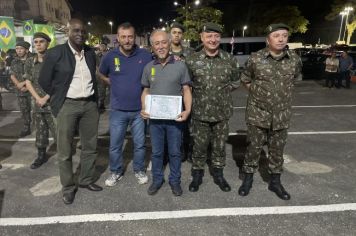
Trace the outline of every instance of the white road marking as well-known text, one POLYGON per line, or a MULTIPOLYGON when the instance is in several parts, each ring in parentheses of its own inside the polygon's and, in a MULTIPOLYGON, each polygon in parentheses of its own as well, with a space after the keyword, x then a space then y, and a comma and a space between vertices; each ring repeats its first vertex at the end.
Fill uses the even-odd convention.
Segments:
POLYGON ((31 188, 30 187, 30 191, 35 197, 42 196, 46 196, 50 195, 55 194, 61 191, 61 186, 59 176, 54 176, 40 182, 31 188))
POLYGON ((84 215, 51 216, 47 217, 19 218, 0 218, 0 226, 26 226, 37 225, 60 224, 94 222, 106 222, 111 221, 115 222, 124 221, 128 221, 170 219, 195 218, 202 217, 238 216, 270 215, 293 214, 318 213, 333 212, 356 211, 356 203, 345 203, 341 204, 319 205, 289 206, 257 207, 222 208, 204 209, 191 210, 169 211, 141 212, 121 213, 90 214, 84 215))
MULTIPOLYGON (((292 106, 292 108, 349 108, 356 107, 356 105, 316 105, 312 106, 292 106)), ((244 109, 247 107, 243 106, 236 106, 232 108, 236 109, 244 109)))
POLYGON ((2 163, 2 170, 9 169, 14 170, 19 169, 25 167, 25 165, 23 164, 14 164, 6 163, 2 163))

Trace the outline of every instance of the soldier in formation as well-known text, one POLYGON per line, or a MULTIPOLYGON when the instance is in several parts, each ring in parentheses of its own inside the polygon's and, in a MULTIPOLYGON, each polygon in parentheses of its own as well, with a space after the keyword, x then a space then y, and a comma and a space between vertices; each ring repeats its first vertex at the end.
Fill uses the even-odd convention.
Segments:
POLYGON ((24 121, 24 125, 20 133, 19 137, 24 137, 31 134, 31 94, 27 91, 25 79, 23 76, 24 74, 24 69, 25 61, 29 58, 29 53, 30 43, 25 41, 21 41, 16 43, 16 55, 15 59, 11 62, 10 75, 11 73, 10 79, 14 84, 16 89, 15 89, 18 100, 18 104, 24 121))
POLYGON ((25 65, 25 73, 24 77, 26 80, 26 87, 33 97, 32 104, 33 116, 36 129, 36 140, 35 144, 38 150, 38 154, 37 157, 31 165, 31 169, 36 169, 46 162, 47 162, 46 149, 49 144, 49 131, 51 131, 52 136, 56 139, 56 130, 54 119, 51 113, 49 102, 49 96, 41 87, 38 82, 39 73, 42 67, 43 58, 51 40, 51 38, 47 34, 40 32, 35 33, 33 38, 34 44, 37 54, 32 57, 27 59, 25 65))
POLYGON ((262 148, 267 142, 270 179, 268 190, 276 193, 276 195, 283 200, 290 200, 290 195, 284 188, 281 183, 280 178, 282 172, 283 158, 283 152, 286 142, 291 115, 292 88, 296 80, 301 80, 301 61, 298 55, 293 51, 286 49, 289 33, 289 27, 281 23, 279 24, 271 24, 266 29, 266 37, 267 47, 250 56, 247 62, 246 68, 242 74, 241 81, 249 92, 246 109, 247 137, 248 145, 243 166, 244 177, 243 182, 239 190, 239 195, 244 196, 248 195, 252 185, 253 179, 253 175, 258 168, 262 148))
POLYGON ((201 184, 208 153, 208 148, 211 144, 211 167, 214 183, 219 186, 221 190, 227 192, 231 190, 230 186, 223 176, 223 169, 225 166, 226 153, 225 152, 225 143, 228 137, 229 127, 228 122, 233 113, 233 109, 231 91, 239 86, 238 76, 239 78, 238 63, 229 53, 219 49, 222 30, 220 26, 214 23, 206 23, 203 27, 201 34, 201 39, 203 46, 202 50, 187 57, 185 61, 191 71, 193 84, 193 106, 192 110, 193 128, 194 143, 192 161, 192 175, 193 179, 189 187, 189 191, 196 192, 201 184))

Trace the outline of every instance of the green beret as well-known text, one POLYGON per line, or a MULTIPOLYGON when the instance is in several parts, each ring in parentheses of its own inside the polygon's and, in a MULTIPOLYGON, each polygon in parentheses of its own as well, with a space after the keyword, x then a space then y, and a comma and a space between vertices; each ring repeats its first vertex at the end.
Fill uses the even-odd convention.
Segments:
POLYGON ((267 36, 271 33, 278 30, 283 29, 287 30, 288 31, 290 30, 289 26, 285 25, 287 24, 281 23, 277 23, 275 24, 271 24, 265 29, 266 35, 267 36))
POLYGON ((218 24, 211 22, 207 22, 209 23, 205 23, 202 28, 201 32, 211 32, 222 33, 222 27, 218 24))
POLYGON ((46 34, 42 32, 36 32, 33 37, 33 39, 40 38, 42 38, 48 41, 49 42, 51 42, 51 38, 46 34))
POLYGON ((177 22, 173 22, 170 26, 171 30, 173 28, 178 28, 182 30, 184 33, 185 31, 185 27, 181 24, 177 22))
POLYGON ((31 45, 31 44, 25 41, 20 41, 16 43, 16 47, 19 46, 24 47, 22 48, 29 49, 31 45))

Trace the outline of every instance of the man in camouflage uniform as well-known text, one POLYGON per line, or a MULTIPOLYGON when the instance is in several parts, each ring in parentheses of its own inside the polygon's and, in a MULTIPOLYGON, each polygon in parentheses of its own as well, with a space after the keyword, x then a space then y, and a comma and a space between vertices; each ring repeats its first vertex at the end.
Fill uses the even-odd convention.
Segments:
POLYGON ((177 22, 175 22, 170 25, 171 42, 170 49, 170 54, 175 55, 179 57, 184 61, 185 58, 191 54, 195 51, 191 48, 183 45, 182 43, 183 39, 183 35, 185 31, 185 29, 183 25, 177 22))
POLYGON ((275 192, 280 199, 287 200, 291 199, 289 193, 285 190, 280 181, 280 176, 282 171, 283 159, 283 152, 286 142, 291 115, 291 111, 292 89, 295 81, 301 79, 301 61, 298 55, 293 51, 286 49, 288 39, 289 29, 287 25, 281 23, 268 26, 266 30, 267 35, 266 37, 267 47, 250 56, 246 64, 246 68, 241 77, 241 81, 249 91, 246 110, 247 136, 248 145, 243 167, 244 177, 243 183, 239 189, 239 193, 242 197, 248 195, 252 186, 253 178, 253 174, 257 169, 263 145, 267 142, 268 149, 269 171, 271 175, 269 186, 269 190, 275 192))
POLYGON ((237 60, 228 53, 219 49, 222 30, 219 25, 212 23, 206 23, 203 27, 201 35, 201 39, 203 46, 202 50, 189 56, 185 61, 192 73, 193 89, 193 105, 192 112, 194 140, 192 174, 193 179, 189 187, 189 191, 194 192, 198 191, 200 185, 204 174, 204 169, 207 158, 208 147, 211 143, 211 164, 214 181, 222 191, 230 191, 231 188, 223 176, 223 169, 225 165, 225 143, 228 137, 229 127, 228 122, 233 113, 233 109, 231 91, 239 86, 238 76, 239 66, 237 60))
POLYGON ((18 100, 19 107, 24 121, 24 126, 20 133, 19 137, 23 137, 31 134, 31 96, 26 87, 25 80, 23 77, 24 73, 24 65, 29 53, 29 49, 31 45, 25 41, 21 41, 16 44, 16 52, 17 56, 11 63, 10 73, 11 75, 10 77, 15 86, 15 89, 18 100))
POLYGON ((41 69, 44 55, 48 47, 51 40, 49 36, 41 32, 35 33, 33 39, 35 48, 37 53, 33 58, 28 58, 25 63, 25 73, 24 77, 26 80, 26 87, 32 95, 33 99, 33 117, 35 121, 36 131, 36 140, 35 144, 38 150, 38 156, 31 165, 31 169, 35 169, 39 167, 47 161, 46 153, 46 149, 49 144, 49 130, 56 141, 56 133, 54 119, 51 112, 48 100, 49 100, 49 95, 45 93, 41 87, 38 82, 39 73, 41 69))
MULTIPOLYGON (((98 103, 99 108, 101 111, 105 110, 105 104, 106 92, 109 85, 104 82, 104 81, 100 79, 100 77, 97 73, 97 77, 98 91, 98 98, 99 96, 98 103)), ((102 43, 99 45, 99 49, 96 55, 97 65, 99 68, 101 60, 103 57, 107 52, 107 45, 106 43, 102 43)))
MULTIPOLYGON (((170 47, 170 54, 173 55, 177 56, 183 61, 184 61, 186 57, 195 52, 193 49, 182 44, 183 39, 183 35, 185 31, 185 27, 181 24, 177 22, 175 22, 170 25, 171 44, 170 47)), ((183 161, 187 160, 192 161, 192 155, 193 139, 191 136, 190 125, 191 127, 191 117, 189 117, 189 119, 184 124, 183 132, 182 149, 182 161, 183 161)))

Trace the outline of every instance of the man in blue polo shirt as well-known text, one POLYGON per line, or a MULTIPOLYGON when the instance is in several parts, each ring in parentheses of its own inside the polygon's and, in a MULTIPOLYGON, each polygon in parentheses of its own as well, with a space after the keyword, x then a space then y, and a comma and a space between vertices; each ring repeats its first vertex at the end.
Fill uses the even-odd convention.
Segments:
POLYGON ((167 33, 160 30, 155 30, 151 35, 150 40, 156 59, 146 65, 142 77, 142 84, 144 88, 142 95, 142 116, 146 119, 150 118, 150 115, 146 113, 144 103, 147 95, 158 95, 179 96, 183 95, 184 106, 185 110, 178 115, 175 120, 157 119, 150 119, 150 131, 152 147, 152 183, 147 191, 149 195, 155 194, 160 188, 164 182, 163 161, 163 157, 165 140, 167 140, 170 172, 169 178, 169 182, 172 192, 175 196, 179 196, 183 193, 180 185, 181 171, 181 148, 183 121, 186 121, 189 116, 191 111, 192 99, 190 84, 191 83, 189 73, 185 64, 181 61, 176 61, 173 56, 169 56, 169 49, 170 41, 167 33))
POLYGON ((141 49, 135 45, 135 28, 129 23, 124 23, 118 26, 117 36, 119 47, 108 52, 103 58, 99 70, 102 79, 110 85, 110 99, 111 103, 110 120, 110 168, 111 174, 105 182, 105 186, 114 186, 123 177, 123 151, 122 149, 127 128, 130 124, 133 138, 134 147, 133 166, 134 172, 139 184, 144 184, 148 182, 148 178, 145 172, 144 160, 145 156, 145 135, 144 130, 145 128, 144 121, 140 115, 141 107, 141 94, 142 90, 141 81, 142 72, 145 65, 152 60, 152 56, 146 49, 141 49))

